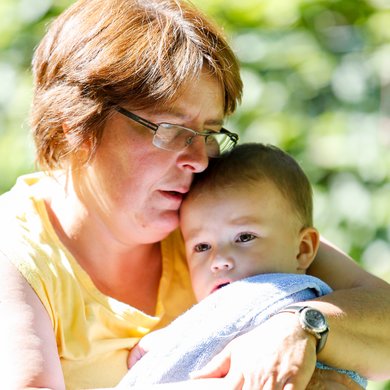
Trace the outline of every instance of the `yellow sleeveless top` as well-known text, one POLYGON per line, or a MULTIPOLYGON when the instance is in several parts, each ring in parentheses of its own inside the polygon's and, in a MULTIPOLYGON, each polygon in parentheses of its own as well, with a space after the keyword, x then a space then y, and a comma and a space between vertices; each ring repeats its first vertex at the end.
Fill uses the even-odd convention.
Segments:
POLYGON ((0 249, 18 269, 33 288, 45 307, 52 322, 67 388, 73 390, 115 386, 127 371, 127 362, 128 352, 140 338, 152 330, 166 325, 195 302, 186 265, 182 239, 179 232, 175 231, 161 243, 163 269, 159 289, 155 316, 148 315, 135 308, 102 294, 94 285, 88 275, 79 265, 70 253, 62 244, 50 223, 42 197, 37 192, 34 185, 43 177, 42 172, 20 177, 11 191, 0 196, 0 226, 1 236, 6 238, 0 245, 0 249))

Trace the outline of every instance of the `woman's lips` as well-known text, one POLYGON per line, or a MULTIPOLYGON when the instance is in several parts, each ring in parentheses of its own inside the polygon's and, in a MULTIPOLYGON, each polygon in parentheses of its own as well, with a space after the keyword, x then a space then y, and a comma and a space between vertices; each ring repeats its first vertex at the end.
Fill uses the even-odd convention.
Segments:
POLYGON ((160 190, 159 192, 162 196, 163 198, 167 200, 173 205, 178 207, 180 206, 183 199, 184 194, 180 192, 176 191, 168 191, 160 190))

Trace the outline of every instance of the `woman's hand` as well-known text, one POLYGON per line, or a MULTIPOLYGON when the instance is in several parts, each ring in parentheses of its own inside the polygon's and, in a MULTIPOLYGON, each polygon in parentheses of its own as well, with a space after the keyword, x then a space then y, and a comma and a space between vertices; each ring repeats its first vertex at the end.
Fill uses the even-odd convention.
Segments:
POLYGON ((314 336, 304 331, 299 324, 297 317, 288 313, 281 313, 274 316, 257 328, 235 339, 203 369, 195 373, 192 377, 197 378, 226 377, 234 389, 255 390, 261 389, 266 390, 305 390, 315 370, 316 358, 316 340, 314 336))

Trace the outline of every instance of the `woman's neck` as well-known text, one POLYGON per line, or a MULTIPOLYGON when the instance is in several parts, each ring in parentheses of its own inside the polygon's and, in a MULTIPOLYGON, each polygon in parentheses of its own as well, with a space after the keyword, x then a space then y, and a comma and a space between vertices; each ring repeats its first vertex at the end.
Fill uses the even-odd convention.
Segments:
POLYGON ((79 199, 68 180, 64 177, 48 179, 52 188, 45 193, 53 195, 45 201, 50 220, 60 240, 90 277, 97 288, 104 294, 131 305, 149 314, 154 314, 162 268, 160 243, 147 244, 134 242, 120 243, 97 219, 79 199))

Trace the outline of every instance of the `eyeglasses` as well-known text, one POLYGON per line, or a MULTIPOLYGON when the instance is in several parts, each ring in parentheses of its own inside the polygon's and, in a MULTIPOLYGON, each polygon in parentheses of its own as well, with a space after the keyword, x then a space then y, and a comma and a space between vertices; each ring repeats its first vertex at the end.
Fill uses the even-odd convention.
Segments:
POLYGON ((219 132, 207 131, 200 132, 178 125, 166 123, 155 124, 121 107, 116 107, 116 110, 123 115, 146 127, 154 132, 153 145, 161 149, 169 151, 180 151, 192 144, 195 137, 200 136, 204 137, 208 157, 217 157, 222 153, 231 150, 237 143, 239 136, 223 128, 219 132))

